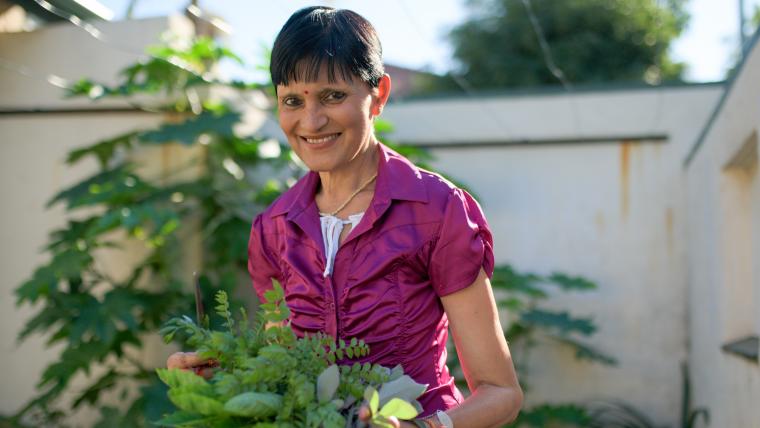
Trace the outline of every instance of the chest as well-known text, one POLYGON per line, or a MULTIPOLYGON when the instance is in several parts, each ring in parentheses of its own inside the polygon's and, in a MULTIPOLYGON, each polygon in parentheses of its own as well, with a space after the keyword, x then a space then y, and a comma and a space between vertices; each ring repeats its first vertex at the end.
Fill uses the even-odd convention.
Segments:
POLYGON ((362 337, 369 342, 385 343, 400 334, 400 330, 410 323, 437 324, 441 314, 440 303, 430 284, 429 271, 430 254, 438 231, 439 223, 402 219, 385 218, 377 221, 360 235, 349 238, 353 229, 350 224, 345 225, 340 234, 339 245, 332 267, 332 275, 323 276, 327 261, 324 245, 296 227, 286 227, 278 245, 286 299, 292 313, 291 322, 296 331, 307 332, 323 331, 338 338, 362 337))

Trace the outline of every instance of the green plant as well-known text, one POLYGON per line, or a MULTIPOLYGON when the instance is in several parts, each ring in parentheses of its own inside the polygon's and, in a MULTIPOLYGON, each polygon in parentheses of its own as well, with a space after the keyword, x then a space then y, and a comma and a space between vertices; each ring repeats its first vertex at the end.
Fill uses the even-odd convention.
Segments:
MULTIPOLYGON (((539 344, 539 338, 552 340, 561 346, 566 346, 573 350, 576 358, 612 366, 617 363, 614 358, 584 342, 582 338, 588 338, 596 332, 597 327, 590 317, 580 317, 563 310, 552 310, 541 305, 553 291, 574 292, 590 291, 597 288, 596 284, 587 279, 556 272, 548 276, 543 276, 532 273, 521 273, 508 265, 496 266, 491 282, 499 308, 509 314, 503 325, 505 338, 509 341, 513 354, 521 385, 527 396, 530 395, 530 374, 529 370, 530 352, 539 344)), ((515 427, 544 427, 558 425, 572 427, 587 427, 591 419, 587 407, 580 403, 543 403, 522 410, 515 421, 508 426, 515 427)), ((459 363, 455 358, 450 365, 454 368, 458 367, 459 363)), ((460 384, 460 388, 466 388, 465 384, 460 384)))
POLYGON ((183 50, 162 46, 150 49, 150 57, 123 70, 119 83, 112 87, 83 79, 70 89, 70 96, 119 97, 153 94, 162 103, 149 109, 165 116, 167 120, 155 129, 136 129, 70 152, 66 162, 73 165, 89 157, 97 160, 99 171, 54 196, 48 205, 63 204, 69 220, 63 227, 52 232, 46 250, 51 258, 16 290, 17 304, 34 304, 37 311, 18 336, 21 341, 34 334, 46 335, 47 344, 63 347, 58 359, 45 369, 37 386, 38 394, 11 418, 12 424, 63 425, 69 413, 86 404, 101 408, 101 426, 145 426, 145 418, 155 419, 172 406, 166 399, 166 389, 151 368, 134 356, 144 345, 146 335, 154 334, 168 318, 192 310, 188 273, 197 269, 206 273, 199 278, 210 299, 216 290, 232 290, 246 264, 246 250, 251 218, 273 200, 301 171, 285 146, 263 136, 238 134, 234 129, 243 122, 239 94, 228 100, 215 94, 216 88, 251 89, 259 85, 215 80, 210 73, 212 65, 223 60, 238 60, 234 54, 211 40, 202 37, 183 50), (133 267, 127 278, 113 278, 97 263, 100 251, 123 251, 125 238, 142 244, 146 256, 133 267), (185 147, 193 158, 175 170, 165 170, 153 175, 145 172, 144 163, 133 155, 164 146, 185 147), (201 233, 202 265, 185 267, 188 237, 201 233), (60 395, 69 390, 72 378, 83 375, 88 383, 74 398, 70 408, 61 408, 60 395), (126 411, 105 405, 102 398, 109 389, 117 391, 126 411), (127 380, 138 386, 137 395, 124 386, 127 380), (103 370, 90 371, 98 364, 103 370))
MULTIPOLYGON (((631 428, 667 428, 667 425, 658 425, 644 412, 631 405, 619 400, 592 403, 589 407, 591 420, 588 426, 592 428, 606 428, 610 427, 631 428)), ((702 407, 694 409, 691 405, 691 386, 689 376, 688 366, 684 361, 681 365, 682 385, 680 428, 694 428, 701 416, 704 420, 709 426, 710 417, 708 409, 702 407)))
POLYGON ((226 294, 221 290, 217 295, 217 313, 223 318, 226 331, 212 331, 199 326, 186 316, 170 320, 162 330, 168 343, 179 332, 189 335, 188 343, 197 349, 200 356, 217 359, 220 364, 213 377, 207 381, 189 371, 158 369, 158 375, 169 387, 168 396, 179 409, 156 423, 161 426, 204 426, 211 427, 258 426, 336 428, 359 426, 358 413, 360 405, 365 404, 371 409, 371 425, 377 427, 390 427, 388 418, 412 419, 422 409, 415 400, 426 388, 404 375, 401 366, 390 369, 369 363, 337 366, 336 360, 365 358, 371 350, 361 340, 337 341, 321 333, 298 339, 290 326, 283 323, 289 316, 290 312, 284 300, 284 291, 277 282, 268 293, 257 320, 251 325, 243 309, 237 325, 230 311, 226 294))

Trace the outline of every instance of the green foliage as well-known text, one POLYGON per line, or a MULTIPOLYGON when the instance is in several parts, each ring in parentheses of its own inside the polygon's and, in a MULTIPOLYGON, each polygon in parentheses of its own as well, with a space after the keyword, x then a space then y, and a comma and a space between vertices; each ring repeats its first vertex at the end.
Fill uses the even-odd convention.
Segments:
MULTIPOLYGON (((562 310, 551 310, 541 305, 555 292, 584 292, 596 290, 597 285, 587 279, 555 272, 547 276, 530 273, 520 273, 508 265, 496 266, 491 282, 499 308, 506 311, 508 317, 503 321, 504 334, 510 345, 522 388, 530 396, 530 376, 528 364, 531 351, 541 343, 541 339, 547 339, 559 345, 568 347, 574 351, 576 358, 607 365, 615 365, 617 360, 583 341, 592 335, 597 331, 597 326, 590 317, 577 316, 562 310)), ((551 404, 540 404, 522 410, 516 420, 507 426, 514 427, 542 427, 551 426, 588 427, 592 418, 585 405, 573 403, 555 403, 551 404)), ((454 369, 460 365, 455 358, 449 365, 454 369)), ((466 388, 465 384, 459 383, 460 388, 466 388)))
MULTIPOLYGON (((261 156, 260 148, 267 140, 258 136, 240 135, 233 130, 243 119, 236 99, 203 99, 199 94, 213 93, 213 89, 223 85, 236 90, 256 88, 261 85, 217 81, 209 72, 211 65, 226 59, 239 60, 231 51, 203 37, 183 49, 160 46, 151 49, 151 57, 125 68, 114 87, 83 79, 70 89, 69 95, 96 98, 156 94, 163 104, 146 108, 166 115, 167 122, 152 129, 133 130, 71 151, 65 160, 72 165, 94 158, 100 170, 55 195, 47 206, 63 205, 70 220, 63 227, 52 232, 45 250, 50 258, 15 290, 18 305, 35 305, 36 312, 19 334, 19 341, 40 333, 46 337, 48 345, 61 345, 60 355, 44 371, 37 385, 38 393, 11 419, 15 425, 32 421, 33 425, 62 425, 68 412, 84 405, 100 407, 102 419, 98 426, 146 426, 146 415, 156 419, 173 405, 167 399, 166 388, 150 367, 130 356, 144 346, 144 336, 158 330, 170 317, 192 310, 188 271, 197 270, 205 272, 199 279, 209 302, 216 290, 233 290, 237 275, 246 265, 246 248, 251 218, 273 200, 301 170, 292 162, 289 148, 281 144, 279 156, 261 156), (96 253, 106 250, 120 252, 126 237, 143 246, 144 256, 125 278, 111 278, 97 261, 96 253), (151 176, 133 154, 166 145, 166 149, 192 148, 194 157, 176 169, 163 171, 157 176, 151 176), (122 389, 123 411, 106 405, 100 399, 106 391, 123 388, 127 379, 139 387, 139 396, 130 403, 122 389), (203 265, 186 268, 187 237, 201 230, 203 265), (59 410, 58 399, 69 388, 72 378, 83 374, 87 383, 75 396, 71 409, 59 410), (90 370, 96 363, 104 367, 96 377, 90 370)), ((210 338, 221 347, 232 347, 226 336, 216 334, 210 338)), ((175 404, 187 402, 189 395, 172 395, 175 404)), ((186 336, 176 336, 181 343, 186 336)))
POLYGON ((245 311, 241 309, 241 322, 236 324, 232 317, 226 293, 218 291, 216 312, 223 320, 224 331, 208 330, 197 325, 188 316, 170 319, 161 331, 169 342, 179 333, 189 335, 188 342, 198 349, 199 355, 218 359, 219 365, 211 379, 207 380, 189 371, 157 369, 158 376, 169 387, 168 396, 178 410, 162 417, 156 425, 181 427, 198 426, 216 427, 227 426, 247 426, 265 423, 277 426, 340 428, 357 425, 358 409, 364 403, 371 409, 371 426, 388 427, 389 418, 412 419, 419 413, 420 405, 414 400, 427 389, 406 376, 399 366, 391 370, 378 365, 354 363, 339 366, 334 362, 361 358, 369 355, 369 347, 360 340, 338 341, 321 333, 298 339, 286 321, 288 312, 281 286, 276 283, 266 294, 254 324, 250 326, 245 311))
MULTIPOLYGON (((680 79, 685 65, 671 61, 668 55, 668 47, 684 28, 687 20, 683 5, 685 0, 671 0, 662 5, 656 0, 569 0, 565 1, 531 0, 530 5, 545 36, 555 64, 571 83, 591 83, 643 81, 650 83, 680 79)), ((464 77, 472 88, 510 88, 560 84, 549 69, 523 0, 469 0, 468 5, 471 12, 469 19, 452 30, 450 38, 454 46, 454 57, 462 66, 454 73, 464 77)), ((451 74, 431 83, 427 90, 460 90, 451 74)))
POLYGON ((588 428, 592 422, 592 419, 585 408, 578 405, 570 404, 562 404, 558 405, 546 404, 543 404, 532 407, 531 409, 522 410, 515 421, 510 425, 517 427, 527 426, 530 427, 567 427, 588 428))

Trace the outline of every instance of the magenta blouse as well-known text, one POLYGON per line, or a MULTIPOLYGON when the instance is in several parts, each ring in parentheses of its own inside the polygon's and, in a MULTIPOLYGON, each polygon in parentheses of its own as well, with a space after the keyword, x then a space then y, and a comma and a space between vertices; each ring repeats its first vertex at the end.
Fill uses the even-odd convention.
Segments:
POLYGON ((390 367, 401 364, 406 372, 418 382, 428 384, 428 389, 419 399, 425 415, 457 406, 464 400, 446 366, 448 329, 448 320, 439 298, 472 285, 482 267, 491 277, 494 265, 492 236, 480 206, 470 195, 434 173, 419 168, 381 143, 378 148, 381 153, 374 197, 362 219, 338 248, 332 276, 323 277, 326 261, 318 211, 314 196, 319 180, 319 173, 309 172, 254 220, 249 243, 249 270, 255 290, 260 299, 276 278, 283 286, 291 313, 291 325, 297 334, 321 331, 340 339, 360 338, 370 346, 370 355, 362 360, 390 367))

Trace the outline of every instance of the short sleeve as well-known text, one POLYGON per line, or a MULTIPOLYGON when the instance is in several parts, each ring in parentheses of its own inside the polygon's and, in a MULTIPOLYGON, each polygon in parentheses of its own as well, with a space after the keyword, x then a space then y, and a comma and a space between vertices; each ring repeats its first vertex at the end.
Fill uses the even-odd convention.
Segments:
POLYGON ((256 293, 260 301, 264 301, 264 293, 272 288, 272 279, 276 279, 281 282, 281 274, 275 254, 271 249, 267 242, 267 235, 263 232, 262 218, 261 214, 254 219, 251 230, 248 247, 248 270, 256 293))
POLYGON ((430 276, 432 285, 438 295, 443 296, 453 293, 467 287, 474 282, 482 267, 490 279, 494 269, 493 238, 484 215, 480 206, 466 191, 459 189, 454 189, 448 199, 440 229, 438 238, 432 250, 430 264, 430 276))

